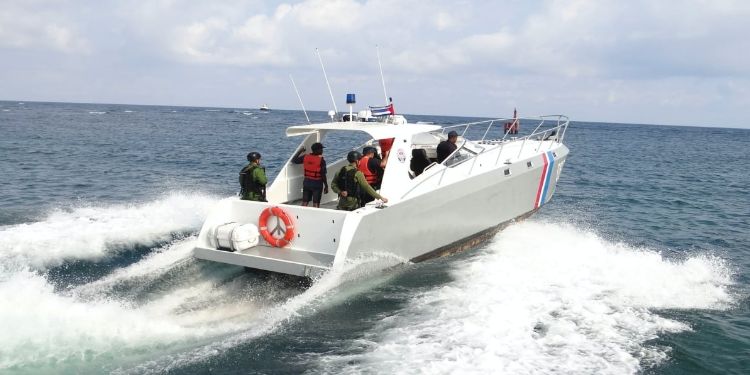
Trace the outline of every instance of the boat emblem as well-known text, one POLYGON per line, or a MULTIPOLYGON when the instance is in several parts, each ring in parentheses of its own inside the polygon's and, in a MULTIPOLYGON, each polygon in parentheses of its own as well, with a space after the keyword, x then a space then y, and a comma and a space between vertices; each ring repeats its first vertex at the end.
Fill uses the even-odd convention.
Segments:
POLYGON ((276 219, 276 225, 270 233, 275 237, 278 238, 282 238, 285 236, 287 229, 283 224, 282 226, 282 220, 280 220, 277 216, 276 219))
POLYGON ((404 150, 400 148, 399 147, 397 154, 398 160, 402 163, 404 163, 406 160, 406 155, 404 150))

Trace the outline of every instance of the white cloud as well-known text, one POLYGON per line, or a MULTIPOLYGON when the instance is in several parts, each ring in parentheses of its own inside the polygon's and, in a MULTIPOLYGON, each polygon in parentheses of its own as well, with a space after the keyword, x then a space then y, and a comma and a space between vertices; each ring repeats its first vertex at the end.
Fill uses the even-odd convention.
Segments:
POLYGON ((294 19, 303 29, 311 32, 318 31, 341 32, 352 32, 364 26, 370 26, 364 22, 370 17, 364 12, 365 7, 358 2, 353 0, 308 0, 292 6, 291 15, 294 19))
POLYGON ((3 4, 0 14, 0 47, 46 49, 50 49, 60 52, 73 54, 77 53, 86 54, 90 52, 90 45, 87 39, 81 35, 75 22, 65 14, 56 11, 55 7, 47 7, 48 4, 31 1, 3 4))
MULTIPOLYGON (((295 1, 219 0, 208 2, 161 0, 117 3, 9 0, 0 13, 0 49, 3 53, 4 82, 11 82, 15 78, 6 71, 21 63, 10 60, 6 51, 34 52, 39 66, 63 52, 70 66, 112 81, 89 86, 86 80, 73 82, 78 73, 61 71, 60 80, 96 99, 98 90, 121 86, 108 66, 116 62, 118 76, 141 77, 152 86, 182 84, 181 97, 190 98, 191 87, 253 87, 257 95, 272 96, 279 102, 289 94, 287 75, 292 72, 302 91, 313 92, 322 81, 314 49, 319 47, 334 87, 378 87, 374 45, 379 45, 387 82, 402 93, 430 95, 430 101, 415 100, 404 107, 414 112, 434 113, 448 110, 459 100, 467 111, 505 102, 527 106, 564 104, 592 118, 620 113, 629 119, 634 112, 647 113, 658 107, 667 119, 684 109, 712 111, 720 105, 729 112, 746 108, 750 99, 750 22, 750 2, 738 0, 632 1, 543 0, 498 2, 389 0, 311 0, 295 1), (178 72, 191 72, 190 79, 179 80, 178 72), (167 83, 158 83, 166 71, 172 79, 167 83)), ((215 95, 217 102, 184 104, 216 104, 237 102, 229 91, 215 95)), ((287 107, 296 107, 296 97, 291 94, 287 107)), ((327 110, 325 94, 316 105, 327 110)), ((138 102, 139 95, 122 101, 138 102)))
POLYGON ((445 30, 451 28, 455 26, 457 21, 452 15, 446 12, 439 12, 434 18, 434 24, 438 30, 445 30))

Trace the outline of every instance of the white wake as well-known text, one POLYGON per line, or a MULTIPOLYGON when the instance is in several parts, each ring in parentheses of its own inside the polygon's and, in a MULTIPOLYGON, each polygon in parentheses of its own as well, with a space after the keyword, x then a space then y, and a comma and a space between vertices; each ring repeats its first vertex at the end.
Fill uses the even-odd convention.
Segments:
POLYGON ((138 204, 112 205, 107 206, 95 205, 87 205, 70 209, 58 209, 51 213, 43 221, 0 227, 0 262, 6 266, 13 264, 21 268, 27 266, 34 269, 43 269, 61 264, 65 261, 78 259, 97 260, 110 255, 117 250, 138 245, 147 246, 170 240, 173 233, 198 230, 210 209, 219 199, 200 194, 174 193, 165 198, 138 204))
POLYGON ((367 337, 369 349, 362 354, 325 356, 321 360, 321 372, 352 373, 367 372, 405 374, 507 373, 512 374, 565 373, 574 374, 587 373, 610 374, 636 373, 646 366, 658 363, 669 356, 668 349, 648 343, 662 333, 691 330, 685 323, 666 318, 658 313, 658 309, 726 309, 735 301, 728 290, 732 284, 731 272, 723 260, 707 255, 694 256, 678 261, 666 259, 654 250, 634 248, 605 240, 590 232, 565 225, 527 221, 507 228, 489 244, 483 254, 453 264, 455 281, 415 297, 406 309, 396 315, 384 319, 367 337))

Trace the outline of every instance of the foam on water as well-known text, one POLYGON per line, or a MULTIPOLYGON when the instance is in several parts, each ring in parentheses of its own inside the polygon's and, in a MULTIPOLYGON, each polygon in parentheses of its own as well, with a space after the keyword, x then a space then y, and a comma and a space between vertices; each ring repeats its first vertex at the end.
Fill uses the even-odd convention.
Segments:
POLYGON ((174 241, 165 246, 156 249, 138 262, 126 267, 116 269, 110 274, 98 280, 77 287, 70 292, 83 299, 103 294, 114 289, 119 288, 126 284, 136 284, 143 285, 157 281, 164 275, 177 269, 184 269, 192 260, 191 254, 195 244, 196 236, 191 236, 185 239, 174 241))
POLYGON ((215 320, 192 318, 184 307, 191 297, 207 295, 216 296, 216 280, 189 273, 185 279, 170 283, 168 277, 163 284, 150 292, 144 304, 140 289, 164 282, 160 278, 174 270, 194 266, 190 253, 195 237, 172 241, 173 234, 198 229, 208 210, 218 199, 198 194, 174 193, 164 198, 141 204, 105 206, 90 205, 55 211, 39 222, 2 227, 0 233, 0 318, 3 333, 0 337, 0 369, 43 369, 38 366, 54 366, 67 363, 86 362, 117 363, 112 358, 127 354, 132 355, 156 346, 168 346, 188 340, 197 340, 235 330, 234 322, 215 324, 215 320), (138 262, 91 283, 59 292, 41 271, 69 260, 83 259, 95 261, 136 245, 148 246, 172 240, 166 246, 156 249, 138 262))
POLYGON ((16 272, 0 284, 0 298, 4 305, 0 312, 0 319, 3 323, 3 333, 0 337, 0 370, 39 364, 52 364, 73 360, 86 360, 86 356, 116 352, 123 347, 141 347, 154 343, 169 343, 190 333, 167 316, 156 316, 117 300, 102 300, 82 301, 55 293, 52 286, 40 275, 30 272, 16 272))
POLYGON ((80 206, 69 209, 57 209, 39 222, 0 227, 0 263, 5 265, 14 264, 22 268, 27 266, 36 269, 41 269, 62 264, 65 260, 80 259, 94 260, 103 258, 118 250, 136 245, 149 245, 170 240, 172 234, 199 229, 209 209, 214 206, 218 199, 200 194, 184 193, 172 193, 164 198, 139 204, 101 206, 91 205, 80 206))
MULTIPOLYGON (((293 319, 311 315, 321 307, 333 305, 343 302, 353 295, 388 281, 388 275, 380 272, 384 269, 408 261, 389 254, 371 254, 371 255, 347 261, 342 268, 322 275, 308 289, 277 304, 268 304, 263 307, 263 312, 255 316, 251 323, 243 327, 235 326, 235 333, 195 349, 168 355, 142 363, 132 368, 122 367, 117 372, 138 374, 149 373, 159 373, 192 364, 203 362, 232 348, 274 331, 293 319)), ((247 307, 233 304, 238 314, 248 315, 247 307)), ((242 293, 238 289, 232 293, 242 293)), ((213 309, 210 315, 215 316, 213 309)))
POLYGON ((136 205, 108 206, 85 206, 56 211, 40 222, 10 226, 0 229, 0 300, 4 302, 0 314, 3 330, 0 343, 0 369, 30 372, 84 371, 88 368, 106 371, 139 372, 157 372, 206 359, 237 345, 274 330, 288 320, 315 309, 321 298, 342 284, 351 283, 385 267, 404 262, 391 256, 377 255, 347 263, 342 271, 325 274, 308 290, 285 287, 277 282, 254 279, 240 268, 195 261, 191 255, 196 236, 174 239, 172 233, 196 230, 217 199, 193 194, 174 194, 163 199, 136 205), (115 270, 102 278, 58 291, 42 271, 71 259, 96 260, 103 257, 116 256, 118 251, 137 245, 149 246, 164 242, 137 262, 115 270))
POLYGON ((195 237, 172 242, 139 261, 100 280, 65 291, 56 291, 43 275, 32 271, 18 271, 11 273, 0 284, 0 299, 4 304, 0 312, 0 321, 3 325, 3 334, 0 338, 0 369, 12 369, 36 372, 55 372, 64 370, 68 364, 78 372, 90 366, 94 369, 113 369, 153 358, 152 352, 166 353, 184 350, 211 342, 222 335, 246 331, 273 302, 273 298, 256 298, 248 295, 247 284, 226 282, 234 275, 242 274, 242 267, 222 267, 224 272, 205 273, 191 257, 190 250, 195 246, 195 237))
MULTIPOLYGON (((173 239, 176 232, 195 231, 217 199, 200 195, 179 193, 148 203, 117 206, 85 206, 56 211, 40 222, 0 228, 0 323, 0 370, 42 372, 99 370, 132 373, 158 373, 203 361, 284 326, 292 319, 313 315, 318 309, 343 303, 350 297, 388 281, 380 269, 406 262, 383 253, 348 262, 342 270, 325 274, 305 291, 250 277, 240 268, 195 261, 190 255, 196 237, 173 239), (58 291, 40 271, 70 259, 96 260, 135 245, 159 245, 138 261, 94 281, 58 291)), ((706 254, 678 260, 665 259, 657 251, 606 241, 592 232, 565 225, 528 221, 505 229, 480 254, 451 262, 453 282, 414 295, 404 310, 383 319, 366 336, 368 349, 359 354, 323 356, 319 367, 327 372, 440 373, 592 373, 633 373, 669 357, 669 349, 648 343, 662 333, 688 331, 690 326, 659 314, 660 309, 725 309, 734 303, 732 274, 723 260, 706 254)))
POLYGON ((733 282, 731 273, 724 261, 709 255, 697 256, 678 261, 665 259, 656 251, 609 242, 588 231, 565 225, 529 221, 509 227, 499 234, 480 255, 454 263, 454 282, 414 297, 407 308, 395 315, 384 319, 367 337, 369 349, 362 354, 326 356, 320 360, 323 372, 352 373, 366 372, 385 373, 576 373, 635 373, 668 357, 669 349, 648 343, 662 333, 688 331, 690 326, 659 314, 658 309, 726 309, 735 301, 729 290, 733 282))

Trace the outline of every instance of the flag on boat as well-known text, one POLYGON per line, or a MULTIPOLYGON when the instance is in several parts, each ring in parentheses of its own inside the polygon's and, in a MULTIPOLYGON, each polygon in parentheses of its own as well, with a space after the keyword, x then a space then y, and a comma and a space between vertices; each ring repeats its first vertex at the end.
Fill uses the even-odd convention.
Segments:
POLYGON ((386 106, 374 107, 370 106, 370 109, 373 116, 380 116, 391 115, 395 114, 393 103, 390 104, 386 106))

